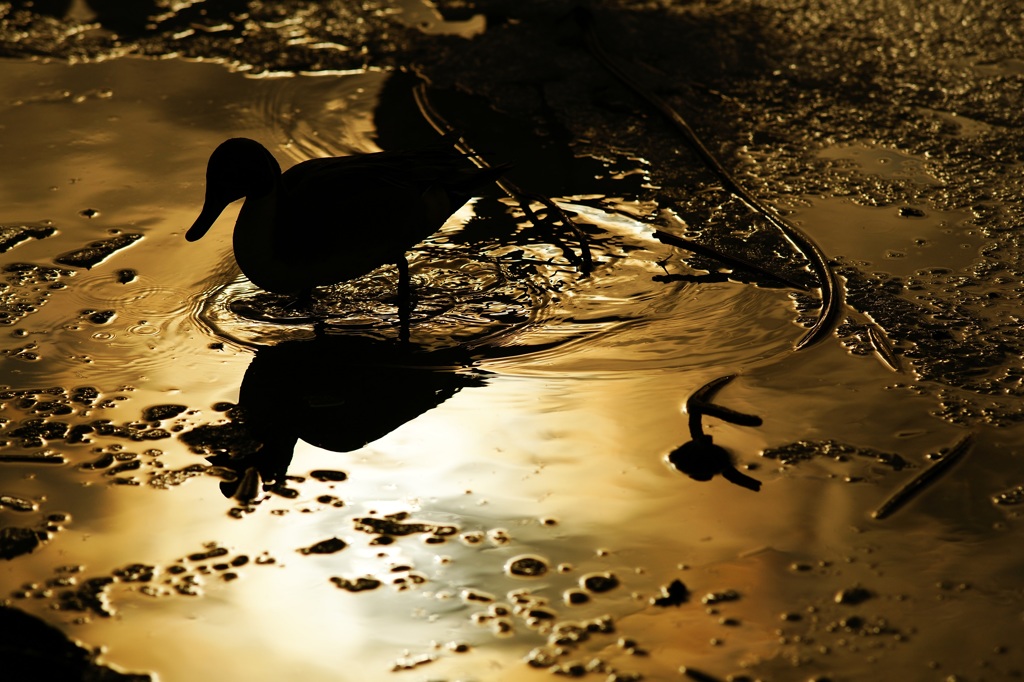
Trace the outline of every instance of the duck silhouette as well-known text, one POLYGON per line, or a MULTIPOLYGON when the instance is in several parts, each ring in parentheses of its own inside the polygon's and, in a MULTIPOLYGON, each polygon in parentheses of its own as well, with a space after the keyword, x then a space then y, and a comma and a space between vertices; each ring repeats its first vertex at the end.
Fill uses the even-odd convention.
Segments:
POLYGON ((298 295, 304 303, 311 303, 313 288, 358 278, 385 264, 394 263, 399 267, 399 297, 408 301, 410 285, 406 251, 433 233, 472 196, 473 191, 499 178, 508 167, 475 168, 455 149, 452 137, 444 137, 438 143, 420 148, 314 159, 298 163, 282 173, 279 163, 261 143, 245 138, 229 138, 215 149, 208 162, 204 205, 198 218, 184 236, 191 242, 202 238, 230 203, 245 198, 233 231, 233 252, 242 273, 257 287, 276 294, 298 295))

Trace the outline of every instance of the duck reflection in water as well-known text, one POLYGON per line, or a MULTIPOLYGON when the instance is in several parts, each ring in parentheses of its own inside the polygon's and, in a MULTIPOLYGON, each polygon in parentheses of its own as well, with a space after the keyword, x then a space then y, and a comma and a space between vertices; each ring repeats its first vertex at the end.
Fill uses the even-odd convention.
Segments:
POLYGON ((703 433, 702 418, 706 413, 732 423, 748 426, 759 426, 763 422, 756 415, 746 415, 710 402, 712 396, 721 387, 733 379, 734 374, 711 381, 696 391, 686 402, 691 440, 675 449, 666 457, 673 467, 697 481, 710 481, 715 475, 721 475, 731 483, 756 492, 760 490, 761 482, 739 471, 736 467, 729 452, 720 446, 714 444, 712 437, 703 433))
POLYGON ((410 279, 405 252, 438 230, 453 213, 469 200, 475 190, 501 177, 507 166, 478 169, 454 149, 454 138, 445 137, 435 144, 417 149, 312 159, 299 163, 282 173, 278 162, 264 146, 252 139, 235 138, 225 141, 213 151, 207 167, 205 201, 199 216, 184 237, 191 242, 204 236, 227 206, 238 199, 245 199, 233 230, 233 253, 240 270, 255 286, 273 293, 298 296, 299 305, 312 306, 314 288, 357 278, 385 264, 397 264, 399 270, 398 299, 407 312, 410 293, 410 279))
POLYGON ((461 349, 428 351, 413 346, 358 337, 324 334, 310 340, 287 341, 259 350, 248 367, 240 387, 238 405, 229 414, 232 421, 218 436, 216 426, 197 429, 182 437, 195 451, 217 453, 208 458, 211 464, 235 471, 236 478, 221 485, 224 494, 249 503, 260 495, 262 483, 269 489, 279 489, 283 484, 298 439, 328 451, 343 452, 358 450, 444 402, 463 388, 483 385, 485 373, 471 368, 461 349))

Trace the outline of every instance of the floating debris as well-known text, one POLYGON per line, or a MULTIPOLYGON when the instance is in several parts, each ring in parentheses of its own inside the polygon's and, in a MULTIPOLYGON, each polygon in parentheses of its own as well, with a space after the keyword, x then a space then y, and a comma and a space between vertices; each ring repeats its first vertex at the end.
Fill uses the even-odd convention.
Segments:
POLYGON ((89 243, 86 247, 62 254, 55 258, 55 262, 64 265, 89 269, 98 264, 116 252, 138 241, 143 235, 135 233, 127 233, 118 236, 89 243))
POLYGON ((872 518, 883 520, 902 507, 926 488, 948 470, 968 452, 973 442, 973 434, 968 433, 939 460, 930 467, 924 470, 895 493, 872 513, 872 518))
POLYGON ((116 316, 116 311, 112 310, 95 310, 87 309, 80 312, 81 316, 93 324, 100 325, 106 324, 113 320, 116 316))
POLYGON ((999 493, 992 498, 993 503, 1000 506, 1007 506, 1018 505, 1024 503, 1024 484, 1015 487, 1010 490, 999 493))
POLYGON ((12 495, 0 495, 0 508, 5 508, 20 512, 29 512, 38 510, 38 503, 30 499, 12 495))
POLYGON ((896 471, 914 466, 898 454, 884 452, 870 448, 856 446, 829 439, 820 441, 799 441, 779 447, 763 449, 761 456, 766 458, 779 461, 784 464, 790 465, 820 457, 825 457, 839 461, 847 461, 853 456, 871 459, 896 471))
POLYGON ((30 239, 43 239, 54 235, 56 231, 55 227, 44 225, 22 225, 0 225, 0 253, 4 253, 10 250, 19 244, 30 239))
POLYGON ((458 531, 457 527, 451 525, 416 522, 403 522, 409 517, 409 513, 401 512, 396 514, 388 515, 383 518, 365 517, 354 519, 355 529, 365 532, 385 536, 402 536, 419 533, 429 533, 440 539, 455 535, 458 531))
POLYGON ((49 538, 45 533, 35 529, 9 526, 0 530, 0 558, 7 560, 32 552, 49 538))
POLYGON ((433 662, 435 658, 428 654, 422 654, 418 656, 409 656, 396 661, 390 671, 395 672, 405 670, 410 670, 423 665, 433 662))

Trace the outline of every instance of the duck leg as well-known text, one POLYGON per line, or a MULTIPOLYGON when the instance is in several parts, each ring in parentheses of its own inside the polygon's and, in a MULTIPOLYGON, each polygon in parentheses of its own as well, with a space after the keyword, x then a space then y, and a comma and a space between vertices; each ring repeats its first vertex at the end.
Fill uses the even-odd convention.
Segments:
POLYGON ((282 305, 284 309, 292 311, 307 311, 311 317, 313 315, 316 302, 313 292, 315 288, 311 287, 303 290, 290 301, 282 305))
POLYGON ((296 307, 306 309, 312 312, 316 302, 314 295, 314 287, 310 287, 303 290, 296 299, 295 304, 296 307))
POLYGON ((403 254, 397 262, 399 273, 398 285, 399 329, 399 338, 403 343, 407 343, 410 338, 410 321, 412 304, 411 287, 411 279, 409 271, 408 261, 403 254))
POLYGON ((407 258, 403 254, 397 262, 399 274, 398 285, 398 295, 399 301, 407 304, 411 299, 411 280, 407 258))

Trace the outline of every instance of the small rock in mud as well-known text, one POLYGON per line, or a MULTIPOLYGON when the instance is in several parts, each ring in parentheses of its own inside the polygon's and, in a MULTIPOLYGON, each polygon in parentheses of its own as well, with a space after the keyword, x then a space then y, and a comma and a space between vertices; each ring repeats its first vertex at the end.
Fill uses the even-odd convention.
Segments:
POLYGON ((335 470, 315 470, 310 473, 310 477, 317 481, 326 482, 339 482, 347 480, 348 475, 344 472, 335 470))
POLYGON ((338 552, 344 549, 347 545, 343 540, 336 538, 331 538, 316 543, 306 548, 302 548, 297 551, 305 555, 316 554, 330 554, 338 552))
POLYGON ((194 562, 205 561, 210 559, 219 558, 227 555, 228 553, 227 549, 220 547, 211 547, 205 551, 191 554, 188 556, 188 560, 194 562))
POLYGON ((402 523, 409 515, 405 513, 398 513, 381 518, 367 517, 358 518, 354 520, 356 529, 364 532, 377 534, 385 536, 401 536, 419 533, 430 533, 439 538, 447 537, 455 534, 459 530, 454 526, 416 522, 402 523))
POLYGON ((0 530, 0 558, 9 560, 22 555, 31 553, 40 545, 45 538, 45 534, 35 529, 18 527, 6 527, 0 530))
POLYGON ((92 612, 104 618, 112 617, 115 613, 109 602, 106 588, 115 582, 115 578, 111 576, 103 576, 86 580, 76 589, 64 591, 59 596, 59 600, 56 606, 57 610, 84 612, 92 612))
POLYGON ((701 600, 703 604, 710 605, 739 600, 741 595, 736 590, 728 589, 728 590, 712 592, 705 594, 701 600))
POLYGON ((162 421, 176 417, 188 409, 186 406, 182 405, 166 404, 168 405, 157 405, 146 408, 143 412, 143 421, 154 422, 162 421))
POLYGON ((100 325, 107 324, 116 317, 116 312, 113 310, 82 310, 80 314, 84 318, 93 324, 100 325))
POLYGON ((846 588, 836 593, 834 600, 837 604, 852 605, 856 605, 864 602, 871 598, 874 594, 869 590, 859 586, 846 588))
POLYGON ((376 589, 382 585, 381 581, 367 577, 362 577, 351 580, 339 577, 331 577, 331 582, 341 589, 351 592, 358 592, 376 589))
POLYGON ((619 586, 619 580, 614 574, 607 572, 605 573, 594 573, 585 575, 581 577, 579 583, 582 588, 590 592, 597 593, 607 592, 619 586))
POLYGON ((563 594, 563 600, 566 605, 574 606, 586 603, 590 600, 590 596, 585 591, 578 589, 568 589, 563 594))

